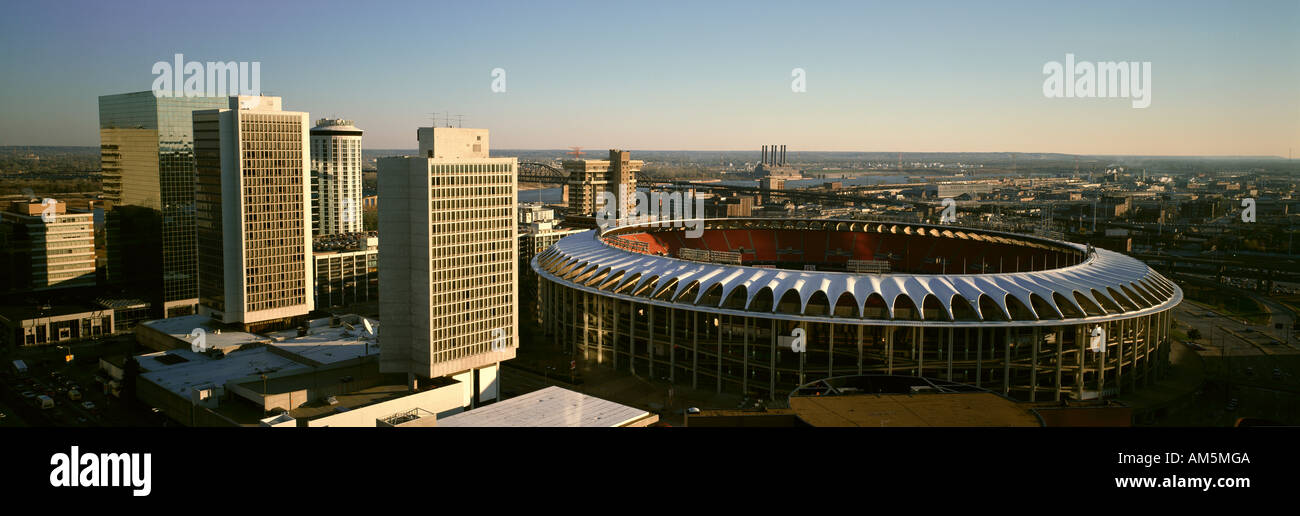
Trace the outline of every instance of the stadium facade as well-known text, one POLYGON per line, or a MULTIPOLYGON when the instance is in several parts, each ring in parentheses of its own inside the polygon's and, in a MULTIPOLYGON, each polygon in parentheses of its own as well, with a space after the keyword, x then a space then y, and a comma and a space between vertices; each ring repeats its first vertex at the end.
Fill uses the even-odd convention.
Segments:
POLYGON ((917 376, 967 383, 1027 401, 1109 398, 1144 388, 1158 379, 1168 367, 1170 315, 1184 295, 1172 282, 1136 259, 1112 251, 1032 236, 951 226, 842 220, 708 219, 701 238, 687 238, 683 228, 641 223, 565 237, 530 262, 539 279, 543 327, 586 359, 639 375, 704 389, 775 399, 810 381, 845 374, 883 374, 917 376))

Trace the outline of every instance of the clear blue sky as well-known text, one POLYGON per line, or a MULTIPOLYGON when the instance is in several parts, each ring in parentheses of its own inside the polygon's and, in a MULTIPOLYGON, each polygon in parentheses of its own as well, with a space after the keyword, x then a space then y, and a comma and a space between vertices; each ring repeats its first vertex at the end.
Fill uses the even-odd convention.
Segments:
POLYGON ((0 22, 0 145, 97 145, 97 95, 150 90, 153 64, 181 53, 195 61, 260 61, 262 92, 283 97, 285 109, 354 119, 366 132, 367 148, 414 148, 416 127, 429 124, 428 112, 465 114, 465 125, 491 129, 495 148, 755 149, 766 143, 785 143, 793 150, 1066 152, 1096 154, 1277 155, 1300 151, 1300 1, 1226 2, 962 2, 359 2, 12 2, 0 22), (1153 86, 1151 108, 1133 109, 1128 99, 1050 99, 1042 96, 1043 63, 1063 60, 1067 51, 1086 61, 1151 61, 1153 86), (807 93, 791 93, 791 69, 807 70, 807 93), (507 93, 491 92, 491 69, 506 69, 507 93))

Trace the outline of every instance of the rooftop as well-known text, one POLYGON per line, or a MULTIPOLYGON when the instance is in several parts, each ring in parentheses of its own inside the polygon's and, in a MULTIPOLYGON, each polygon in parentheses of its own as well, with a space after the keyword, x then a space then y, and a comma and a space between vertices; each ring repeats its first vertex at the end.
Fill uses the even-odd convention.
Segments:
POLYGON ((191 342, 189 335, 195 329, 203 329, 206 345, 212 348, 227 350, 250 344, 263 343, 269 343, 270 339, 254 334, 239 331, 222 329, 220 325, 214 323, 209 316, 195 314, 185 316, 147 321, 140 324, 146 327, 169 335, 176 339, 191 342))
POLYGON ((450 416, 437 422, 438 427, 616 427, 625 426, 652 416, 649 412, 558 387, 552 386, 537 391, 450 416))
POLYGON ((300 369, 305 373, 309 367, 279 355, 264 346, 230 353, 219 359, 185 349, 177 349, 136 356, 142 370, 141 376, 161 387, 182 396, 188 396, 192 388, 208 384, 225 385, 228 381, 271 372, 300 369))

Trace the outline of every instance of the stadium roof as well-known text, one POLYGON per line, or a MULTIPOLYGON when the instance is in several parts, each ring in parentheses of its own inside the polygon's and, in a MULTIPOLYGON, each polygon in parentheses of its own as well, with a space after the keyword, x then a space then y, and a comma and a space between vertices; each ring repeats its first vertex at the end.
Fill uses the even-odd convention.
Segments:
MULTIPOLYGON (((754 301, 764 289, 772 293, 772 308, 765 317, 792 319, 822 319, 860 324, 975 326, 987 324, 1031 326, 1116 320, 1157 313, 1176 305, 1183 298, 1180 288, 1140 261, 1116 252, 1037 237, 977 229, 919 224, 829 220, 803 221, 766 221, 758 224, 785 224, 800 231, 852 226, 854 231, 937 237, 954 240, 954 246, 970 241, 1040 248, 1051 251, 1069 250, 1084 256, 1076 265, 1026 272, 965 274, 882 273, 878 274, 825 271, 803 271, 692 261, 634 251, 613 246, 593 230, 567 237, 533 259, 533 269, 547 279, 601 295, 665 306, 695 305, 719 313, 755 315, 754 301), (856 309, 853 318, 807 314, 814 295, 833 308, 847 295, 856 309), (873 296, 886 308, 885 318, 862 318, 873 296), (799 300, 799 313, 779 312, 780 302, 793 293, 799 300), (918 308, 915 319, 896 318, 899 307, 918 308), (938 302, 942 313, 927 319, 922 309, 938 302), (726 308, 734 295, 742 295, 743 309, 726 308), (713 289, 718 292, 717 303, 700 304, 713 289), (975 317, 954 317, 955 309, 975 317)), ((683 228, 653 228, 645 225, 612 229, 624 235, 630 231, 679 231, 683 228)), ((710 219, 709 225, 745 223, 746 219, 710 219)))

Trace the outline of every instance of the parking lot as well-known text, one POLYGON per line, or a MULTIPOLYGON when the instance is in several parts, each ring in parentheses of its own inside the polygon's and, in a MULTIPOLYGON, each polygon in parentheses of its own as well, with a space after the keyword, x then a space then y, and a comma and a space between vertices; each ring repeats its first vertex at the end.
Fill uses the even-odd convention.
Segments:
POLYGON ((131 340, 120 341, 90 342, 73 347, 74 360, 70 362, 64 358, 65 351, 57 349, 24 350, 21 354, 11 353, 4 357, 4 371, 0 375, 0 412, 6 414, 0 426, 48 426, 71 427, 136 426, 158 426, 164 419, 146 409, 126 406, 119 398, 108 393, 107 375, 98 368, 98 354, 116 351, 120 348, 131 350, 131 340), (14 359, 22 359, 29 369, 21 375, 11 366, 14 359), (53 407, 43 407, 42 395, 53 401, 53 407))

